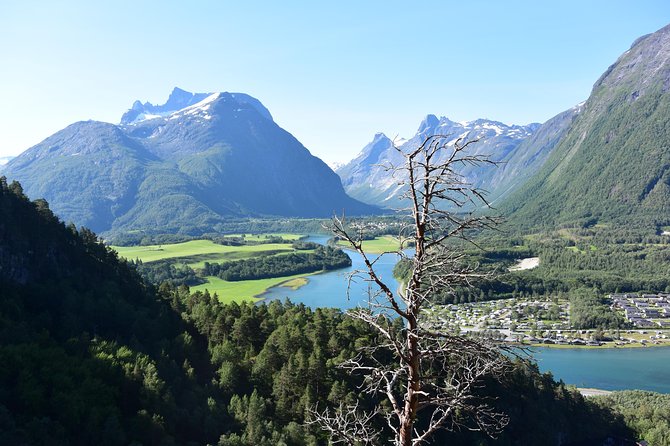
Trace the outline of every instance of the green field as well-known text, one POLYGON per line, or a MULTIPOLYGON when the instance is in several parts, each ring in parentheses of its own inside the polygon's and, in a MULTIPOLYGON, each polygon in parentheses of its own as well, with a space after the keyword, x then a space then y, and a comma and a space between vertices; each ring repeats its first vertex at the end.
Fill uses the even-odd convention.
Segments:
POLYGON ((111 246, 120 256, 132 260, 139 259, 144 263, 167 259, 175 259, 175 263, 181 263, 186 264, 195 269, 202 268, 205 261, 212 262, 222 262, 243 259, 263 255, 268 255, 283 252, 289 252, 293 250, 290 244, 267 244, 236 246, 226 246, 217 244, 209 240, 194 240, 186 242, 174 244, 139 246, 123 247, 111 246))
MULTIPOLYGON (((365 252, 373 254, 380 254, 386 252, 396 252, 400 247, 400 243, 397 237, 388 235, 384 235, 371 240, 364 240, 362 247, 365 252)), ((350 248, 347 242, 339 240, 338 245, 344 248, 350 248)))
MULTIPOLYGON (((124 247, 112 246, 121 256, 131 260, 139 259, 145 263, 155 262, 160 260, 171 259, 177 264, 185 264, 197 271, 203 268, 205 262, 218 263, 268 255, 283 254, 295 251, 289 243, 268 243, 255 245, 233 246, 226 246, 217 244, 209 240, 194 240, 188 242, 172 244, 124 247)), ((191 292, 208 290, 212 294, 216 293, 222 302, 226 302, 246 300, 261 300, 257 296, 263 293, 270 288, 285 283, 292 287, 298 287, 306 283, 305 274, 265 279, 229 282, 213 276, 204 277, 208 282, 191 288, 191 292)), ((267 234, 271 236, 280 236, 287 240, 298 240, 303 236, 294 234, 267 234)), ((244 240, 258 242, 265 240, 266 235, 245 235, 244 240)))
POLYGON ((233 301, 250 300, 255 301, 262 300, 258 296, 262 294, 270 288, 280 285, 285 283, 290 286, 295 286, 295 280, 303 278, 306 281, 304 274, 275 278, 231 282, 213 276, 207 276, 208 283, 202 284, 191 288, 191 292, 208 290, 210 294, 217 294, 221 302, 225 303, 229 303, 233 301))

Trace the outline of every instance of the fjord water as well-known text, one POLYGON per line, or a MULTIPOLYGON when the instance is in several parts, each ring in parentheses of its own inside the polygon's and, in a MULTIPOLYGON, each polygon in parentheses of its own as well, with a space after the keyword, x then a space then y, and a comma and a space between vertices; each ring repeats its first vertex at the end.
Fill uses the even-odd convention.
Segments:
MULTIPOLYGON (((670 394, 670 347, 647 347, 645 348, 605 348, 579 349, 535 348, 533 354, 541 371, 552 373, 556 379, 572 385, 607 390, 642 389, 670 394)), ((288 298, 295 303, 301 303, 312 308, 321 307, 334 307, 344 310, 365 304, 369 284, 361 277, 351 284, 347 299, 347 275, 353 271, 364 267, 362 257, 354 251, 346 250, 352 261, 352 267, 309 276, 307 284, 295 290, 285 287, 274 287, 262 296, 267 299, 282 299, 288 298)), ((392 271, 399 256, 386 254, 375 265, 379 274, 392 290, 396 290, 399 284, 393 277, 392 271)), ((312 236, 307 240, 326 245, 329 236, 312 236)))
POLYGON ((646 347, 640 348, 559 349, 553 348, 542 348, 534 349, 534 356, 541 371, 545 372, 550 371, 556 379, 562 379, 565 383, 583 387, 611 390, 639 389, 665 393, 670 393, 670 347, 646 347))
MULTIPOLYGON (((369 287, 370 283, 365 281, 363 276, 352 278, 347 295, 348 277, 353 271, 364 269, 365 265, 360 254, 350 250, 345 250, 352 260, 351 267, 309 276, 307 284, 295 290, 280 286, 272 288, 261 296, 266 299, 278 299, 283 300, 288 297, 293 303, 301 303, 312 308, 321 307, 332 307, 344 310, 354 308, 358 306, 364 306, 367 300, 369 288, 374 292, 376 287, 369 287)), ((392 270, 400 257, 393 254, 384 254, 375 264, 376 270, 379 275, 387 284, 392 291, 398 289, 398 283, 393 276, 392 270)), ((330 236, 320 236, 311 236, 306 240, 325 245, 330 236)), ((377 255, 371 254, 370 259, 377 259, 377 255)))

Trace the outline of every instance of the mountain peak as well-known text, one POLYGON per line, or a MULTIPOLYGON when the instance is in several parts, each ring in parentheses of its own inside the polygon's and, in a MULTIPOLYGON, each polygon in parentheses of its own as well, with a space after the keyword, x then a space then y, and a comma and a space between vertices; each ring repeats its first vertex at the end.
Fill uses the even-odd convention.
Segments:
POLYGON ((421 123, 418 130, 418 133, 423 133, 430 129, 435 128, 438 124, 439 126, 440 120, 433 114, 428 114, 421 123))
POLYGON ((383 132, 379 132, 375 134, 372 143, 377 142, 381 140, 390 140, 383 132))
POLYGON ((121 119, 121 125, 125 125, 134 124, 148 119, 152 119, 170 116, 176 113, 188 112, 200 108, 207 107, 216 100, 225 95, 225 97, 241 103, 250 105, 266 119, 272 120, 271 114, 263 105, 260 101, 244 93, 222 93, 218 92, 214 93, 192 93, 175 86, 164 105, 155 105, 149 102, 142 103, 138 100, 135 101, 130 109, 124 113, 121 119))
POLYGON ((616 88, 627 91, 633 101, 647 93, 654 83, 660 83, 662 92, 670 90, 670 24, 653 33, 637 38, 628 51, 622 54, 615 63, 610 66, 594 85, 592 94, 604 89, 613 93, 616 88))

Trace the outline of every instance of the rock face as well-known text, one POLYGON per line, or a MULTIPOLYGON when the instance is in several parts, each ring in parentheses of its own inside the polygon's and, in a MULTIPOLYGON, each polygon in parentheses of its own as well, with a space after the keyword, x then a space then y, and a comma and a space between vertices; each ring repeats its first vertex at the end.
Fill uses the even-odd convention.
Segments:
POLYGON ((488 199, 495 200, 516 186, 526 173, 542 163, 551 147, 551 141, 556 133, 561 134, 563 121, 557 118, 546 127, 541 127, 538 123, 524 126, 508 125, 499 122, 482 119, 463 123, 454 122, 444 117, 438 118, 434 115, 428 115, 421 123, 415 136, 406 141, 392 141, 380 132, 361 152, 358 156, 347 164, 337 169, 347 193, 361 201, 386 207, 402 207, 401 196, 405 190, 397 183, 403 178, 390 175, 387 166, 401 166, 404 159, 395 147, 400 148, 404 152, 408 152, 418 147, 428 136, 436 134, 449 135, 455 142, 459 137, 464 141, 477 139, 481 141, 472 146, 472 154, 489 154, 493 160, 502 162, 502 168, 490 165, 472 166, 463 166, 461 172, 470 183, 489 192, 488 199), (532 146, 526 143, 531 139, 535 142, 532 146))
POLYGON ((233 93, 194 94, 175 89, 166 104, 158 106, 136 102, 123 116, 121 125, 90 121, 75 123, 11 160, 2 170, 9 180, 20 180, 29 196, 46 198, 54 212, 64 219, 100 232, 112 230, 155 229, 195 232, 212 230, 226 218, 252 216, 327 217, 335 212, 355 215, 377 213, 378 209, 352 199, 345 194, 338 176, 323 162, 314 156, 288 132, 279 127, 259 101, 245 94, 233 93))
POLYGON ((607 70, 595 84, 591 94, 538 173, 505 203, 504 210, 513 214, 515 219, 537 225, 553 226, 560 223, 610 221, 631 222, 640 219, 649 219, 659 224, 670 221, 670 25, 656 32, 640 38, 607 70))

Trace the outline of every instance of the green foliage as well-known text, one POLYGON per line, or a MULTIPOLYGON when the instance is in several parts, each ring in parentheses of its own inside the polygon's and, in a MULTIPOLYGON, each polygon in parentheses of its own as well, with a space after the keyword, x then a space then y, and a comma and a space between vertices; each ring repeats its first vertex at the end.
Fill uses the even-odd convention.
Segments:
MULTIPOLYGON (((316 309, 274 301, 266 305, 236 304, 223 305, 205 291, 191 294, 186 286, 175 287, 167 281, 156 290, 142 281, 133 267, 121 260, 89 230, 63 226, 48 210, 47 202, 28 202, 17 183, 11 187, 0 177, 0 283, 3 293, 0 303, 0 444, 143 445, 181 445, 210 444, 248 446, 268 445, 326 445, 325 434, 303 423, 314 404, 324 407, 363 398, 364 407, 373 403, 357 393, 363 377, 346 373, 336 366, 356 353, 358 348, 379 342, 368 325, 333 309, 316 309)), ((511 423, 498 444, 538 444, 538 438, 568 438, 575 441, 623 429, 607 410, 591 405, 534 368, 519 363, 514 374, 498 386, 493 383, 478 390, 483 399, 495 398, 499 408, 510 413, 511 423)), ((440 441, 463 445, 488 443, 477 434, 447 434, 440 441)))
POLYGON ((590 290, 581 289, 572 291, 570 295, 570 323, 573 329, 591 329, 595 328, 604 329, 617 329, 626 327, 626 323, 621 315, 612 311, 604 300, 602 294, 597 294, 590 290))
POLYGON ((661 445, 670 444, 670 395, 641 391, 622 391, 599 397, 594 399, 600 406, 613 411, 623 417, 626 423, 635 433, 638 440, 645 440, 651 445, 661 445))
POLYGON ((148 283, 159 284, 166 282, 174 286, 184 285, 191 286, 196 286, 200 284, 206 283, 205 279, 198 276, 192 268, 187 265, 181 264, 175 264, 170 261, 159 261, 148 263, 138 262, 130 262, 134 264, 140 274, 148 283))
POLYGON ((218 439, 217 431, 210 428, 223 422, 222 414, 207 406, 207 395, 217 395, 205 385, 211 378, 207 352, 202 338, 141 280, 135 271, 101 243, 90 230, 64 226, 49 211, 46 201, 29 202, 17 186, 9 187, 2 177, 0 188, 0 285, 3 294, 0 303, 0 434, 1 444, 126 444, 134 442, 150 445, 169 441, 183 443, 194 440, 202 443, 218 439), (187 361, 195 367, 192 377, 182 365, 187 361), (189 331, 193 332, 190 343, 183 342, 189 331))
POLYGON ((480 264, 481 269, 494 273, 495 279, 478 283, 471 289, 458 289, 453 293, 434 296, 435 303, 455 303, 516 297, 563 295, 567 298, 575 292, 581 296, 586 289, 590 294, 602 297, 607 293, 624 292, 656 292, 670 290, 670 247, 667 236, 657 235, 650 230, 616 227, 592 226, 588 228, 566 228, 536 232, 530 235, 523 235, 511 231, 503 237, 499 236, 482 237, 478 241, 485 251, 469 251, 467 261, 480 264), (508 268, 514 265, 515 261, 527 257, 540 257, 539 266, 530 270, 509 272, 508 268))
POLYGON ((341 250, 330 247, 319 246, 311 253, 291 253, 279 256, 270 256, 217 264, 204 263, 203 274, 207 276, 216 276, 227 281, 236 281, 262 279, 331 270, 351 266, 351 259, 341 250))

